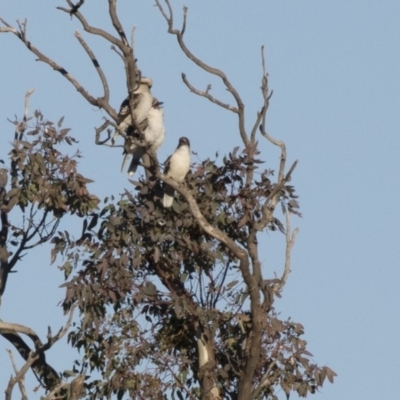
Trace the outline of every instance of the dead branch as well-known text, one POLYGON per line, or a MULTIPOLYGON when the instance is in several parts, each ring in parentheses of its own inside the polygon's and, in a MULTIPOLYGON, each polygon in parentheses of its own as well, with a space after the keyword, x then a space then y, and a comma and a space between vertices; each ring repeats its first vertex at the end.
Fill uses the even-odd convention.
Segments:
POLYGON ((112 23, 120 38, 124 45, 129 47, 129 43, 121 23, 120 23, 116 10, 116 0, 109 0, 109 12, 111 19, 112 23))
MULTIPOLYGON (((56 385, 60 382, 60 378, 57 373, 46 361, 44 354, 42 354, 40 358, 33 362, 32 369, 35 375, 40 382, 43 382, 44 386, 50 390, 56 385)), ((10 342, 16 349, 23 359, 26 361, 28 360, 31 353, 31 349, 25 342, 18 333, 7 331, 1 331, 0 335, 10 342)))
POLYGON ((35 331, 34 331, 30 328, 23 325, 18 324, 14 323, 8 323, 1 321, 0 322, 0 333, 4 332, 4 331, 8 332, 19 333, 27 335, 33 342, 35 346, 36 350, 37 349, 43 346, 41 341, 35 331))
POLYGON ((105 121, 100 127, 96 128, 95 129, 95 144, 100 145, 102 145, 109 141, 111 138, 111 132, 108 128, 107 131, 107 138, 103 140, 100 140, 100 136, 103 131, 111 124, 109 120, 105 119, 105 121))
MULTIPOLYGON (((12 398, 12 392, 15 385, 17 383, 21 384, 22 380, 24 379, 25 375, 28 370, 39 357, 39 355, 38 354, 30 353, 27 360, 24 365, 18 372, 15 376, 10 378, 8 385, 5 391, 6 396, 5 397, 6 400, 11 400, 12 398)), ((24 393, 24 391, 21 392, 24 393)))
POLYGON ((186 56, 198 66, 205 71, 220 78, 225 86, 228 92, 230 92, 234 98, 237 105, 238 114, 239 131, 243 142, 246 147, 249 141, 245 127, 245 115, 244 111, 245 107, 243 102, 239 94, 235 88, 231 83, 224 72, 216 68, 211 67, 202 61, 193 54, 186 45, 183 37, 186 26, 187 7, 184 7, 183 12, 183 26, 181 31, 173 28, 173 12, 169 0, 165 0, 168 10, 168 15, 162 6, 160 0, 156 0, 156 4, 167 23, 168 27, 168 33, 176 36, 179 45, 186 56))
POLYGON ((293 232, 291 231, 290 218, 291 214, 289 210, 286 210, 285 214, 286 218, 286 240, 285 259, 285 263, 284 270, 280 279, 279 283, 276 283, 273 287, 273 293, 277 293, 281 291, 285 285, 289 275, 291 271, 290 266, 291 268, 291 255, 292 249, 295 243, 297 233, 300 232, 298 228, 294 229, 293 232))
POLYGON ((264 121, 265 126, 265 120, 266 116, 269 106, 269 101, 273 94, 273 91, 269 92, 268 81, 268 75, 265 64, 264 47, 262 45, 261 50, 262 67, 263 73, 261 83, 261 88, 263 100, 263 105, 260 110, 257 114, 257 117, 252 129, 250 136, 252 142, 254 143, 256 139, 256 134, 261 122, 264 121))
POLYGON ((78 40, 88 55, 92 62, 99 76, 103 86, 104 94, 104 98, 108 103, 110 94, 109 87, 106 77, 98 61, 93 52, 80 34, 79 31, 75 31, 75 36, 78 40))
MULTIPOLYGON (((28 400, 28 397, 26 392, 24 374, 17 382, 22 396, 22 400, 28 400)), ((19 374, 18 368, 17 367, 12 353, 11 350, 7 349, 13 368, 14 372, 16 376, 19 374)), ((10 380, 11 381, 12 377, 10 380)), ((10 381, 9 384, 10 386, 10 381)))
MULTIPOLYGON (((130 46, 125 33, 116 13, 116 0, 108 0, 109 4, 109 12, 112 23, 118 34, 120 39, 114 36, 102 29, 91 26, 83 15, 78 11, 74 12, 73 16, 79 20, 84 30, 91 34, 101 36, 121 51, 126 70, 128 94, 132 94, 135 90, 138 78, 138 72, 133 48, 130 46)), ((61 7, 56 8, 71 15, 73 4, 70 0, 66 0, 71 9, 68 9, 61 7)), ((115 116, 112 116, 115 121, 116 119, 115 116)))
POLYGON ((47 350, 52 347, 52 345, 58 341, 66 334, 70 327, 72 323, 74 312, 77 306, 76 304, 73 304, 69 312, 69 316, 67 321, 63 328, 62 326, 55 336, 52 336, 51 332, 51 328, 49 326, 48 329, 47 341, 40 349, 42 352, 47 350))
POLYGON ((238 114, 239 110, 236 108, 226 103, 224 103, 214 97, 209 93, 211 89, 211 85, 208 85, 205 91, 201 91, 195 88, 188 80, 186 76, 186 74, 182 73, 181 75, 183 81, 190 91, 202 97, 204 97, 221 107, 231 111, 238 114))
POLYGON ((71 325, 76 305, 73 305, 70 310, 69 317, 66 323, 55 336, 52 337, 50 327, 47 337, 47 341, 44 345, 35 331, 28 327, 18 324, 0 321, 0 335, 12 343, 26 362, 17 375, 9 381, 9 385, 7 389, 11 395, 12 389, 15 384, 24 377, 28 369, 31 368, 39 381, 43 383, 47 390, 51 390, 61 383, 61 379, 53 368, 46 362, 45 353, 50 348, 67 333, 71 325), (24 341, 19 334, 25 334, 33 341, 35 349, 31 350, 29 346, 24 341))
MULTIPOLYGON (((45 55, 33 45, 27 38, 27 22, 19 23, 19 29, 11 29, 8 23, 0 17, 0 21, 7 26, 7 29, 2 28, 1 32, 12 32, 18 39, 22 41, 29 50, 38 57, 38 61, 41 61, 45 63, 65 77, 90 104, 105 110, 115 121, 118 116, 116 112, 104 97, 96 98, 92 95, 63 67, 50 58, 45 55)), ((80 14, 78 12, 74 15, 80 14)))
POLYGON ((18 123, 18 125, 15 132, 15 140, 17 140, 16 134, 19 132, 19 135, 18 140, 22 140, 22 136, 26 129, 27 121, 28 121, 29 109, 29 103, 30 97, 34 91, 35 89, 33 88, 29 90, 28 90, 25 96, 24 111, 24 115, 23 119, 19 125, 18 123))
MULTIPOLYGON (((104 38, 111 43, 120 48, 121 41, 106 31, 102 29, 91 26, 83 16, 79 10, 76 10, 72 15, 77 18, 81 23, 85 31, 92 34, 100 36, 104 38)), ((67 0, 68 5, 72 8, 68 9, 63 7, 55 7, 59 10, 69 14, 74 7, 72 1, 67 0)))

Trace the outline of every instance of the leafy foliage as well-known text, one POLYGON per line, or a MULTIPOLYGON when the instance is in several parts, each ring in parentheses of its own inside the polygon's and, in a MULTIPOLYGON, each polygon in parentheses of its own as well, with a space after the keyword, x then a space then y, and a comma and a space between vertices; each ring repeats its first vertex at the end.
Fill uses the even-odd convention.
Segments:
MULTIPOLYGON (((210 368, 225 398, 236 399, 236 389, 246 361, 246 343, 252 339, 252 319, 248 307, 248 290, 242 282, 237 261, 225 246, 202 231, 182 196, 175 200, 172 210, 162 208, 160 185, 154 178, 141 181, 134 194, 127 191, 117 203, 106 204, 102 210, 94 212, 85 220, 82 237, 75 241, 68 240, 66 235, 60 234, 54 239, 56 252, 62 252, 65 261, 62 267, 67 279, 64 306, 66 310, 77 301, 82 317, 69 336, 71 345, 84 351, 83 367, 100 371, 107 384, 100 385, 97 381, 87 385, 92 398, 127 392, 131 398, 157 398, 168 389, 180 394, 183 398, 196 398, 200 390, 196 382, 203 372, 195 361, 199 356, 197 348, 198 326, 207 326, 215 347, 215 361, 210 368), (136 372, 147 365, 144 372, 136 372)), ((262 218, 262 205, 272 190, 271 177, 274 171, 264 170, 248 185, 245 181, 247 168, 257 169, 259 161, 245 152, 235 148, 219 165, 216 161, 207 160, 195 166, 188 178, 188 186, 194 192, 201 211, 209 223, 218 228, 246 249, 249 229, 262 218)), ((310 362, 301 324, 279 320, 274 308, 274 280, 266 280, 265 314, 261 316, 264 332, 253 385, 260 388, 257 398, 274 398, 275 388, 280 385, 287 394, 294 389, 301 397, 313 392, 323 383, 325 376, 332 377, 328 367, 320 368, 310 362)), ((287 185, 281 190, 280 203, 298 213, 298 205, 293 187, 287 185)), ((284 230, 282 222, 275 217, 267 227, 271 230, 284 230)))

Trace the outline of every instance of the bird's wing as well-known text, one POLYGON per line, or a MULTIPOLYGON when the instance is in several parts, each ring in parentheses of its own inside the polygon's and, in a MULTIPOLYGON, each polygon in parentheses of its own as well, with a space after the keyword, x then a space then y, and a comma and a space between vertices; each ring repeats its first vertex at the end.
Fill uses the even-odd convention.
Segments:
MULTIPOLYGON (((129 99, 129 95, 121 104, 120 109, 118 115, 117 123, 118 125, 130 114, 129 99)), ((133 95, 133 108, 135 109, 140 102, 143 95, 141 93, 137 93, 133 95)))
POLYGON ((167 174, 170 168, 170 164, 172 155, 170 155, 166 160, 164 164, 164 174, 167 174))
POLYGON ((139 123, 137 127, 133 125, 131 125, 127 128, 126 133, 127 136, 136 137, 136 138, 140 138, 140 134, 141 132, 143 133, 147 128, 149 124, 147 118, 144 119, 144 120, 139 123))
POLYGON ((117 120, 117 124, 119 125, 125 118, 129 113, 130 112, 129 107, 129 97, 127 97, 121 104, 118 115, 117 120))
POLYGON ((138 124, 137 127, 140 131, 140 132, 144 132, 147 128, 149 124, 148 119, 149 118, 146 118, 138 124))
POLYGON ((123 172, 126 166, 128 161, 132 156, 133 155, 129 153, 125 153, 121 167, 121 172, 123 172))
POLYGON ((132 157, 131 161, 130 166, 128 169, 128 173, 132 176, 134 172, 136 172, 137 167, 139 164, 141 159, 145 153, 145 149, 141 147, 136 146, 132 148, 124 155, 122 166, 121 164, 121 172, 124 170, 127 164, 128 160, 132 157))

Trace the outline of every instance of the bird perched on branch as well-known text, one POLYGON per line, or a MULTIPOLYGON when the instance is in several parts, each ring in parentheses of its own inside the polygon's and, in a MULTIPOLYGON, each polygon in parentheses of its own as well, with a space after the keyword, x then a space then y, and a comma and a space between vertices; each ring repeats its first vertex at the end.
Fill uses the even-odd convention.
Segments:
MULTIPOLYGON (((165 138, 165 130, 163 116, 162 102, 159 102, 155 97, 153 100, 152 105, 145 120, 144 119, 139 127, 144 136, 144 140, 145 146, 139 146, 136 144, 131 144, 127 150, 123 161, 121 170, 123 170, 129 158, 132 157, 130 165, 128 169, 128 175, 133 176, 141 159, 146 152, 150 152, 154 155, 162 144, 165 138)), ((139 137, 139 136, 134 129, 131 133, 128 128, 128 136, 139 137)))
POLYGON ((130 108, 129 95, 122 103, 118 115, 117 124, 118 128, 115 132, 112 141, 114 143, 119 134, 120 131, 125 132, 129 127, 133 125, 137 127, 145 120, 152 105, 153 99, 152 95, 150 91, 153 82, 150 78, 142 77, 138 87, 133 94, 133 117, 134 121, 133 122, 130 108))
MULTIPOLYGON (((190 144, 189 139, 185 137, 181 137, 177 148, 173 154, 166 160, 165 165, 164 174, 179 183, 183 182, 189 170, 190 166, 190 144)), ((174 189, 170 186, 164 182, 164 189, 163 206, 167 208, 172 206, 173 202, 174 194, 174 189)))

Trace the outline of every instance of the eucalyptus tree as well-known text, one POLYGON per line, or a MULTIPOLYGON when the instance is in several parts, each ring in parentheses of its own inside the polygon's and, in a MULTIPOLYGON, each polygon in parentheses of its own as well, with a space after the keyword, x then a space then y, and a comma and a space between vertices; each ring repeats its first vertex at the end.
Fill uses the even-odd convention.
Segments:
POLYGON ((241 147, 226 148, 223 158, 207 159, 192 164, 184 182, 178 182, 164 172, 136 121, 138 88, 144 81, 135 57, 134 48, 119 19, 115 0, 108 0, 110 20, 116 33, 91 25, 85 15, 85 0, 76 3, 66 0, 66 6, 58 9, 79 21, 87 34, 99 36, 111 45, 124 63, 128 96, 125 102, 125 115, 130 113, 130 124, 122 129, 119 113, 111 106, 109 85, 99 60, 80 33, 75 35, 91 60, 100 80, 103 91, 101 96, 94 96, 70 73, 30 41, 25 22, 14 27, 3 19, 0 32, 13 34, 41 61, 47 64, 71 83, 90 105, 102 109, 107 115, 105 122, 95 130, 94 145, 111 145, 114 131, 123 137, 125 151, 138 146, 143 150, 142 164, 147 174, 134 182, 134 191, 128 190, 118 200, 115 192, 102 202, 86 188, 90 180, 79 174, 76 159, 63 154, 59 143, 76 144, 61 122, 54 125, 37 112, 33 131, 27 131, 27 115, 18 122, 10 156, 10 168, 0 170, 1 235, 0 240, 1 261, 0 288, 3 295, 8 275, 21 260, 21 254, 44 242, 52 242, 51 259, 59 263, 65 278, 65 297, 61 305, 70 318, 64 328, 55 335, 50 332, 44 345, 33 330, 16 324, 0 322, 0 334, 12 343, 26 361, 24 368, 16 371, 7 388, 9 396, 17 383, 24 394, 23 378, 28 369, 32 369, 47 392, 46 398, 109 398, 113 395, 138 399, 276 399, 280 387, 288 397, 292 391, 303 397, 317 391, 327 378, 332 382, 335 374, 330 368, 318 366, 311 361, 302 324, 279 318, 273 302, 281 295, 290 273, 291 255, 297 232, 290 224, 292 215, 300 215, 296 192, 291 182, 297 162, 287 166, 286 145, 266 131, 266 117, 271 96, 263 52, 261 51, 260 106, 249 130, 245 123, 249 117, 240 94, 224 72, 207 64, 193 53, 185 39, 187 8, 183 9, 183 27, 174 26, 173 9, 169 1, 155 0, 169 35, 175 37, 182 52, 205 73, 216 76, 230 95, 230 102, 223 101, 212 94, 210 85, 205 91, 197 88, 182 74, 183 83, 189 90, 236 116, 241 147), (68 344, 80 352, 71 370, 61 375, 46 362, 45 353, 68 331, 68 344), (268 238, 265 231, 273 231, 287 244, 280 277, 265 268, 260 258, 260 248, 268 238), (280 150, 276 171, 265 167, 258 143, 263 140, 280 150), (76 218, 82 222, 82 235, 77 238, 57 228, 61 218, 76 218), (164 186, 176 192, 171 208, 163 207, 164 186), (17 227, 9 217, 11 209, 25 216, 25 225, 17 227), (33 341, 32 349, 20 335, 28 335, 33 341), (75 309, 80 316, 71 317, 75 309), (137 134, 129 134, 130 126, 137 134))

